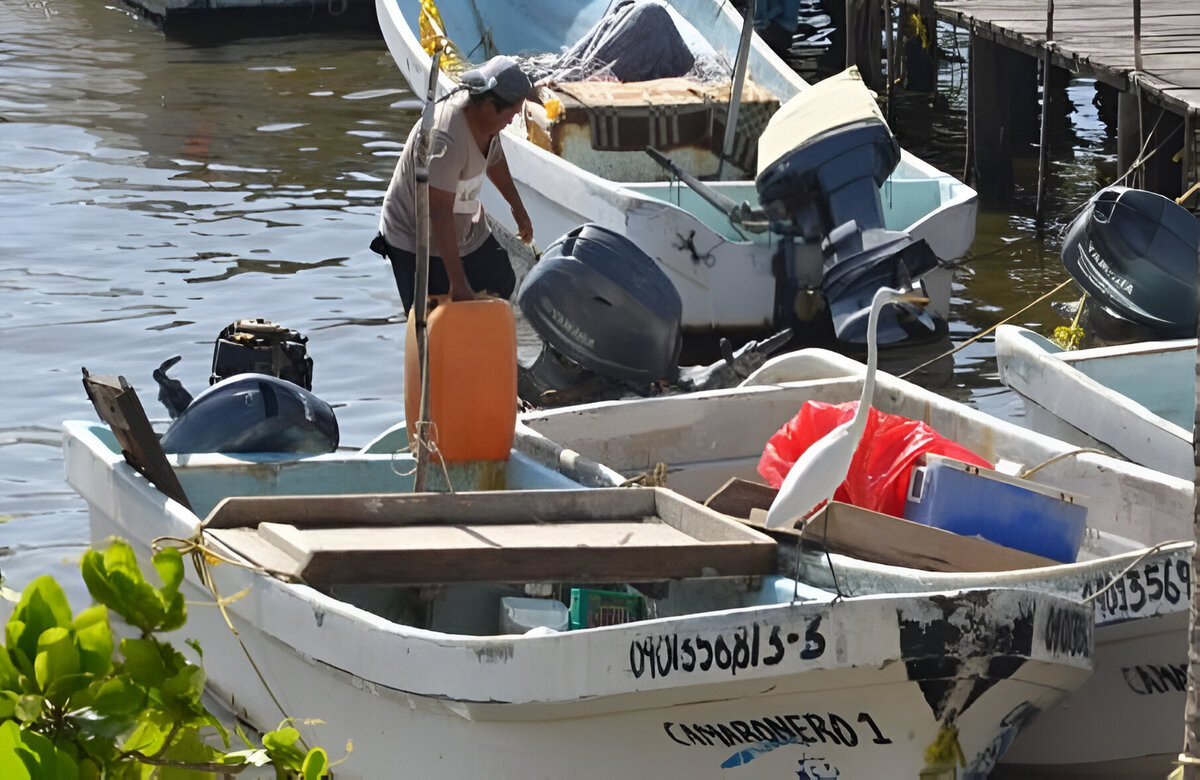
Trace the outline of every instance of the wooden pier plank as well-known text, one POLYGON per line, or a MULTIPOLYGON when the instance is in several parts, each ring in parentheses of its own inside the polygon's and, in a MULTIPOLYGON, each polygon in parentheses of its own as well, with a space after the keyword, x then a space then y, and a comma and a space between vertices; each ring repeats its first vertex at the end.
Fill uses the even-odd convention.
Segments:
MULTIPOLYGON (((1135 79, 1149 98, 1177 111, 1200 114, 1200 26, 1200 4, 1194 0, 1142 0, 1141 37, 1142 71, 1135 74, 1132 5, 1128 0, 1055 0, 1051 48, 1055 64, 1124 88, 1135 79)), ((1046 46, 1046 1, 1042 0, 940 0, 934 4, 940 19, 971 28, 1013 48, 1033 53, 1046 46)))

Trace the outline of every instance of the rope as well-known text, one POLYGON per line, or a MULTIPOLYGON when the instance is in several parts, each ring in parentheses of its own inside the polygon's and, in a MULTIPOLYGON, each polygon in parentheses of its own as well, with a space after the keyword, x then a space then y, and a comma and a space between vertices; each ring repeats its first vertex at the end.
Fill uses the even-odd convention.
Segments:
MULTIPOLYGON (((285 573, 270 570, 260 566, 231 558, 205 545, 203 541, 203 530, 201 527, 194 537, 188 538, 165 536, 155 538, 151 543, 151 548, 156 552, 166 547, 170 543, 178 548, 182 554, 187 554, 191 557, 195 571, 202 584, 212 592, 216 600, 215 605, 220 611, 227 626, 234 636, 259 680, 281 714, 288 721, 293 721, 265 678, 228 614, 227 605, 245 596, 251 589, 247 588, 231 597, 222 597, 211 574, 210 564, 226 563, 258 573, 267 574, 288 581, 295 581, 294 577, 285 573)), ((309 748, 301 736, 297 739, 306 752, 309 748)))
POLYGON ((943 267, 953 270, 959 268, 968 263, 972 263, 1009 250, 1022 243, 1035 240, 1037 237, 1033 235, 1027 235, 1014 240, 1002 246, 979 255, 974 255, 946 263, 943 267))
POLYGON ((1081 601, 1080 604, 1087 604, 1093 601, 1113 587, 1117 581, 1147 558, 1167 546, 1181 543, 1181 539, 1174 541, 1167 541, 1159 543, 1143 551, 1136 559, 1120 572, 1113 576, 1106 585, 1081 601))
MULTIPOLYGON (((424 426, 426 434, 417 433, 414 438, 418 439, 422 445, 439 464, 443 473, 448 492, 454 495, 455 491, 448 470, 447 464, 436 443, 436 423, 429 421, 422 423, 418 421, 418 426, 424 426)), ((396 449, 392 454, 392 471, 399 476, 408 477, 416 473, 416 464, 409 471, 398 471, 395 466, 395 455, 412 452, 411 443, 409 447, 396 449)))
POLYGON ((1086 290, 1079 302, 1075 316, 1070 326, 1059 326, 1054 329, 1052 340, 1059 346, 1066 350, 1073 350, 1077 348, 1084 334, 1083 329, 1078 326, 1087 296, 1086 290))
POLYGON ((633 486, 656 487, 665 487, 668 470, 665 462, 659 461, 651 470, 625 480, 620 485, 620 487, 633 486))
POLYGON ((1086 453, 1091 453, 1103 455, 1110 454, 1097 448, 1080 448, 1078 449, 1059 454, 1031 468, 1025 470, 1018 474, 1019 478, 1026 479, 1041 469, 1067 458, 1086 453))
POLYGON ((951 349, 899 375, 898 378, 905 378, 919 370, 941 359, 957 352, 1015 318, 1031 308, 1057 293, 1067 285, 1071 283, 1074 279, 1068 279, 1057 285, 1054 289, 1040 297, 1016 312, 951 349))

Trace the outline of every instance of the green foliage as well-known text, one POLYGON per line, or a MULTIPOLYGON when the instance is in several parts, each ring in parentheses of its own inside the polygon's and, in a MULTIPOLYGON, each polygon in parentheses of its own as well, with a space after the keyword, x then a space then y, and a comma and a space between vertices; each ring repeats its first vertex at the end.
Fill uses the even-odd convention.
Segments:
POLYGON ((329 775, 328 756, 322 748, 305 748, 298 731, 287 722, 263 736, 261 748, 237 730, 246 749, 229 751, 229 733, 201 702, 205 681, 204 671, 154 634, 179 628, 186 622, 186 608, 179 588, 185 572, 179 550, 168 547, 154 556, 153 565, 163 585, 156 587, 146 581, 130 546, 116 539, 103 553, 90 549, 80 564, 86 586, 98 604, 73 616, 63 590, 52 577, 42 576, 26 587, 4 630, 5 645, 0 650, 0 777, 15 780, 167 779, 211 778, 214 773, 234 774, 250 766, 274 765, 277 776, 315 780, 329 775), (111 609, 142 635, 116 642, 108 620, 111 609), (225 748, 212 746, 215 735, 225 748))

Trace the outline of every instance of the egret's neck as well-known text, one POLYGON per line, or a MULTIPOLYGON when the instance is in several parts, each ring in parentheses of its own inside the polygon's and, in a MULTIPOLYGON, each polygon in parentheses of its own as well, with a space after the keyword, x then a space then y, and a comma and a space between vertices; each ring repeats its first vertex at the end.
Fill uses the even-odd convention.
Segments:
POLYGON ((877 365, 877 331, 878 321, 882 307, 885 303, 884 299, 875 299, 872 303, 869 313, 867 328, 867 356, 866 371, 858 407, 850 427, 853 432, 860 433, 865 427, 868 411, 872 403, 877 365))

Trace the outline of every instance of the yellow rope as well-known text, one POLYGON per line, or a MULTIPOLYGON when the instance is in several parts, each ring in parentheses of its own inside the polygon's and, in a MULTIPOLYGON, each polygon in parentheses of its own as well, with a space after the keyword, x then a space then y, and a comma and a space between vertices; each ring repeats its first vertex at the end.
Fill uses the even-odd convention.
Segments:
MULTIPOLYGON (((208 588, 215 598, 215 605, 220 611, 227 626, 238 642, 252 668, 280 713, 286 720, 292 720, 266 680, 228 614, 227 605, 243 597, 250 591, 249 587, 230 597, 222 597, 210 572, 210 565, 226 563, 258 573, 267 574, 289 581, 295 581, 295 577, 229 557, 210 548, 203 542, 203 528, 190 538, 164 536, 155 538, 151 543, 152 549, 156 552, 169 545, 176 546, 182 553, 190 556, 197 575, 203 585, 208 588)), ((308 747, 302 738, 298 740, 307 752, 308 747)))
POLYGON ((1050 291, 1011 315, 949 350, 901 374, 897 378, 904 378, 929 365, 943 358, 953 354, 993 331, 1001 325, 1005 324, 1058 292, 1073 281, 1073 279, 1067 279, 1050 291))
POLYGON ((1059 326, 1054 329, 1052 341, 1065 350, 1073 350, 1077 348, 1084 334, 1083 328, 1077 327, 1088 295, 1085 291, 1079 302, 1076 314, 1070 326, 1059 326))
POLYGON ((666 487, 667 469, 666 463, 659 461, 651 470, 630 478, 621 483, 620 486, 666 487))

